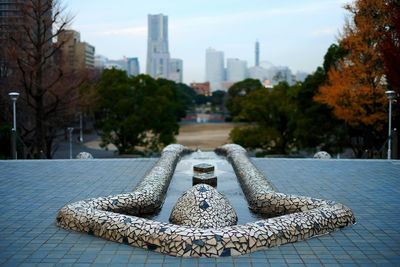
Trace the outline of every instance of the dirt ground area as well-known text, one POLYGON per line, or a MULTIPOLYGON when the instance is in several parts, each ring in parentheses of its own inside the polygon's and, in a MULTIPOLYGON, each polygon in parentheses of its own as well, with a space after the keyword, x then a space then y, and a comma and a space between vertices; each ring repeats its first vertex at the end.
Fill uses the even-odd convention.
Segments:
MULTIPOLYGON (((219 146, 230 143, 229 136, 230 131, 238 124, 230 123, 189 123, 187 124, 181 124, 180 126, 179 135, 175 137, 177 139, 176 143, 181 144, 190 148, 195 149, 199 148, 204 151, 212 150, 219 146)), ((100 149, 100 138, 87 142, 84 145, 89 148, 96 149, 100 149)), ((115 151, 116 147, 111 144, 108 146, 108 150, 115 151)))
POLYGON ((230 142, 229 137, 230 131, 234 128, 236 124, 232 123, 194 123, 190 124, 182 124, 180 127, 179 134, 176 138, 178 144, 184 145, 193 149, 199 148, 202 150, 212 150, 217 147, 230 142))

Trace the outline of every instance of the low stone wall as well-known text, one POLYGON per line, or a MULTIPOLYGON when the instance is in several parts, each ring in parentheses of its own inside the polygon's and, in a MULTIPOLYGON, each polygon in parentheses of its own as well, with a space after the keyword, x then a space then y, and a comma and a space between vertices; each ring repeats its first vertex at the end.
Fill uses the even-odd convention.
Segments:
POLYGON ((258 171, 247 157, 244 149, 236 145, 227 145, 219 148, 218 152, 226 155, 233 165, 244 191, 253 210, 273 215, 286 214, 281 216, 240 225, 230 226, 217 229, 203 229, 158 222, 126 214, 134 215, 153 212, 160 207, 179 157, 189 151, 178 144, 165 148, 159 161, 133 192, 128 194, 122 194, 101 198, 91 199, 70 204, 61 209, 57 217, 57 223, 60 227, 77 231, 86 232, 110 240, 175 256, 206 257, 212 257, 238 255, 269 247, 297 241, 313 236, 327 233, 339 228, 353 224, 355 220, 351 210, 343 205, 328 201, 276 193, 271 185, 262 174, 258 171))

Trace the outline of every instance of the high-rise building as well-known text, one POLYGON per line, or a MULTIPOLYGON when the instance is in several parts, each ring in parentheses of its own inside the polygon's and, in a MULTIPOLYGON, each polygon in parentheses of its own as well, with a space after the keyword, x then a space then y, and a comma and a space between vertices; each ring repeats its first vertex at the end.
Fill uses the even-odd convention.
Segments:
POLYGON ((19 3, 15 0, 8 0, 6 1, 0 1, 0 34, 1 32, 0 39, 3 45, 3 41, 7 41, 5 40, 10 37, 9 34, 14 32, 16 30, 15 28, 15 24, 20 22, 20 19, 21 15, 19 11, 19 3))
POLYGON ((231 58, 227 59, 227 79, 225 79, 229 82, 236 82, 241 81, 246 79, 247 75, 247 63, 246 61, 235 58, 231 58))
POLYGON ((256 41, 255 46, 255 65, 257 68, 260 64, 260 54, 259 43, 260 42, 256 41))
POLYGON ((177 83, 182 83, 183 77, 183 61, 180 59, 179 59, 174 58, 170 59, 170 72, 169 79, 174 81, 177 83))
POLYGON ((90 70, 94 69, 95 65, 95 47, 86 42, 81 42, 80 33, 76 31, 72 30, 65 30, 59 34, 57 42, 65 44, 61 48, 61 64, 67 69, 71 71, 90 70))
POLYGON ((11 68, 10 63, 9 56, 7 48, 9 48, 11 43, 10 40, 11 35, 15 32, 15 27, 13 27, 13 24, 18 22, 19 16, 17 2, 15 1, 0 1, 0 61, 0 78, 8 76, 11 68))
POLYGON ((222 51, 218 51, 212 48, 208 48, 206 51, 206 81, 210 82, 210 87, 211 91, 219 90, 222 89, 222 83, 225 79, 224 58, 224 54, 222 51))
POLYGON ((148 37, 147 58, 146 73, 154 78, 169 78, 170 56, 168 46, 168 17, 161 14, 155 15, 148 15, 148 37))
POLYGON ((127 72, 128 76, 135 76, 139 75, 140 72, 139 61, 137 57, 132 57, 134 58, 127 58, 127 72))
MULTIPOLYGON (((7 76, 18 68, 16 58, 27 57, 23 60, 25 64, 30 64, 34 65, 33 61, 37 59, 33 56, 30 50, 40 47, 40 49, 52 50, 52 4, 48 2, 39 4, 33 1, 33 4, 28 1, 14 0, 0 0, 0 77, 7 76), (45 42, 42 40, 48 40, 45 42)), ((49 57, 47 61, 48 64, 52 63, 53 58, 49 57)))
POLYGON ((94 63, 95 47, 86 42, 81 42, 76 45, 77 66, 77 68, 82 69, 89 69, 93 70, 94 68, 94 63))

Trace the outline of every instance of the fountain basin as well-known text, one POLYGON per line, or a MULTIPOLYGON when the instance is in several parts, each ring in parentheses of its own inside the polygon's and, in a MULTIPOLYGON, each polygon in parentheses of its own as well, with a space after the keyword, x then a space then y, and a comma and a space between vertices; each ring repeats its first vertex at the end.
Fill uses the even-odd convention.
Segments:
POLYGON ((300 196, 288 195, 275 192, 273 187, 268 181, 255 167, 247 157, 244 149, 236 145, 227 145, 220 148, 216 151, 227 157, 234 169, 247 198, 250 208, 255 211, 277 217, 239 225, 207 229, 183 226, 155 221, 138 217, 139 215, 156 211, 161 206, 173 172, 177 162, 182 155, 189 152, 185 147, 174 145, 166 148, 158 162, 149 173, 132 193, 123 194, 81 201, 67 205, 60 210, 57 219, 57 224, 61 227, 94 235, 114 241, 148 249, 175 256, 206 257, 231 256, 249 253, 253 251, 300 240, 314 236, 324 234, 354 223, 355 219, 351 210, 344 205, 330 201, 300 196))

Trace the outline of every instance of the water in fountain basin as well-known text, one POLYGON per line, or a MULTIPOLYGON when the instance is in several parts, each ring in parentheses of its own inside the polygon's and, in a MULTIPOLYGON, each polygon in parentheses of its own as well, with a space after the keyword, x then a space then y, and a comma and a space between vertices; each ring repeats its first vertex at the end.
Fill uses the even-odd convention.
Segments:
POLYGON ((178 198, 186 191, 192 187, 193 166, 202 163, 207 163, 215 166, 214 174, 217 176, 217 190, 226 196, 238 215, 238 224, 243 224, 261 219, 262 219, 261 215, 253 213, 248 209, 248 205, 242 190, 231 165, 225 158, 217 155, 213 152, 203 152, 198 150, 198 151, 182 158, 176 168, 169 187, 166 196, 162 209, 158 214, 151 216, 151 219, 164 222, 168 222, 170 214, 178 198))

